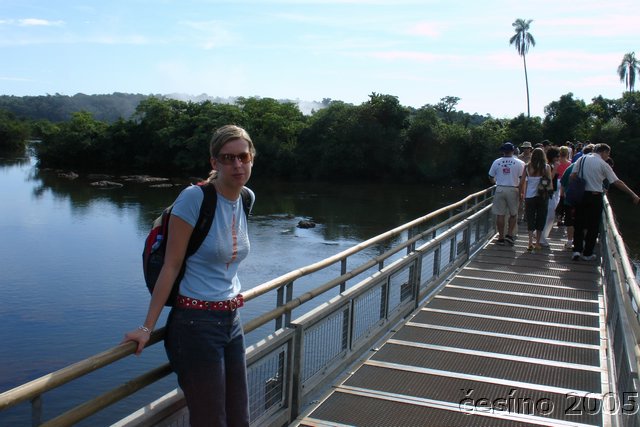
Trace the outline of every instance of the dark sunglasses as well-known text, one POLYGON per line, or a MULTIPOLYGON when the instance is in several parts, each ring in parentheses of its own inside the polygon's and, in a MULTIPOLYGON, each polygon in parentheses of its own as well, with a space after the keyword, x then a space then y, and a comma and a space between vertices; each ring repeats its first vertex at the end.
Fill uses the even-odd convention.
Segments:
POLYGON ((253 155, 249 152, 244 152, 237 154, 219 154, 216 158, 221 164, 226 165, 230 165, 234 164, 237 158, 242 164, 246 164, 252 161, 253 155))

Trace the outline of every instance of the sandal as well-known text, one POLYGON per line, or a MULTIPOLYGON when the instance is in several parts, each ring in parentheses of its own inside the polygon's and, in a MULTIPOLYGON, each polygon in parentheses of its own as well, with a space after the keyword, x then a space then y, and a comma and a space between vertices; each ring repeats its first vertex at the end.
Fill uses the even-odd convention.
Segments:
POLYGON ((534 246, 533 245, 529 245, 527 249, 528 252, 532 252, 534 250, 534 246))

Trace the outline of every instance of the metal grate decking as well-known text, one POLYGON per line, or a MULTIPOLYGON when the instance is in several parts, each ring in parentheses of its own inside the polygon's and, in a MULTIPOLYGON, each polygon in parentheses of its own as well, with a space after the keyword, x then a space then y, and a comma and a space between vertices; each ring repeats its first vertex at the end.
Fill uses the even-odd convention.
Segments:
POLYGON ((492 242, 485 247, 434 296, 342 382, 334 386, 330 393, 298 420, 300 426, 528 426, 608 425, 609 420, 603 416, 603 397, 609 391, 606 361, 606 340, 604 334, 604 301, 600 285, 600 268, 596 262, 571 261, 571 252, 563 247, 562 229, 554 229, 550 248, 534 253, 527 252, 527 232, 522 228, 514 246, 500 246, 492 242))

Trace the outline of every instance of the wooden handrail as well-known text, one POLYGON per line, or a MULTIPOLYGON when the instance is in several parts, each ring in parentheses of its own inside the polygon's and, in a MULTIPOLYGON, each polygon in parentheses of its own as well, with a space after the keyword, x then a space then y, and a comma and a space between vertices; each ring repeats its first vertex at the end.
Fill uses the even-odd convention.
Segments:
MULTIPOLYGON (((56 371, 45 375, 0 394, 0 410, 13 406, 24 401, 33 399, 43 393, 65 384, 71 381, 117 361, 133 353, 137 345, 133 342, 127 342, 111 348, 100 353, 56 371)), ((164 333, 164 328, 161 330, 157 330, 152 333, 148 346, 152 345, 162 340, 164 333)))
POLYGON ((42 424, 41 427, 60 427, 73 425, 82 420, 119 401, 147 386, 165 377, 173 372, 169 364, 169 362, 145 373, 134 379, 125 383, 118 387, 111 390, 64 413, 42 424))

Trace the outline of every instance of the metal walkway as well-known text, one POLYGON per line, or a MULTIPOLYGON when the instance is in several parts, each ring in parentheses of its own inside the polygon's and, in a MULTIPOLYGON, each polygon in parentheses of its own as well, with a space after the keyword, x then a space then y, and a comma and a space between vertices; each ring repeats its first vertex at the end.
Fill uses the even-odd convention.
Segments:
POLYGON ((527 252, 527 231, 521 227, 515 246, 500 246, 493 242, 489 244, 449 280, 445 286, 364 361, 315 406, 299 418, 298 426, 330 426, 353 425, 380 426, 460 426, 607 425, 611 420, 603 415, 603 397, 608 395, 604 299, 602 291, 600 267, 593 262, 571 261, 571 252, 563 247, 562 230, 553 229, 550 248, 534 253, 527 252))

